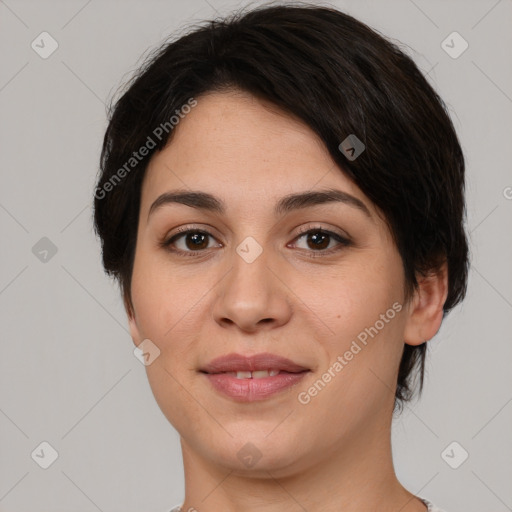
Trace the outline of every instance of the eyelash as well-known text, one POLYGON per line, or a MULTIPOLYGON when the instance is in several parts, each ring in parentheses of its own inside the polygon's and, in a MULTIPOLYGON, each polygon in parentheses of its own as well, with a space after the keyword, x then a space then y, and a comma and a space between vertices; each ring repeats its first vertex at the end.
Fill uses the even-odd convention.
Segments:
MULTIPOLYGON (((295 241, 306 235, 313 233, 327 235, 337 241, 339 245, 334 248, 316 251, 304 249, 309 255, 312 258, 327 256, 339 251, 348 246, 352 245, 352 242, 347 238, 337 233, 318 227, 309 227, 301 230, 294 239, 295 241)), ((190 257, 200 257, 208 250, 206 249, 195 251, 184 251, 180 249, 176 249, 171 247, 172 244, 181 237, 192 233, 199 234, 203 234, 214 238, 212 234, 207 231, 197 229, 181 228, 178 233, 167 239, 162 240, 159 244, 160 247, 179 256, 190 257)))

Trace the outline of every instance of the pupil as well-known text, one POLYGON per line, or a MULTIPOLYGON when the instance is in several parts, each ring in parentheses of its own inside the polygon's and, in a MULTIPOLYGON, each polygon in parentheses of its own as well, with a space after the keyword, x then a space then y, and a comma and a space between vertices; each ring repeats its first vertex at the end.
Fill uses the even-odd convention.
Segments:
POLYGON ((322 233, 316 233, 309 236, 313 239, 314 247, 319 248, 324 248, 324 246, 329 246, 327 245, 329 244, 325 245, 325 241, 328 239, 329 235, 322 233))
POLYGON ((204 234, 198 233, 193 233, 188 235, 187 239, 194 241, 191 243, 195 246, 191 248, 194 250, 198 250, 196 249, 201 248, 201 244, 204 243, 205 238, 206 238, 204 234))

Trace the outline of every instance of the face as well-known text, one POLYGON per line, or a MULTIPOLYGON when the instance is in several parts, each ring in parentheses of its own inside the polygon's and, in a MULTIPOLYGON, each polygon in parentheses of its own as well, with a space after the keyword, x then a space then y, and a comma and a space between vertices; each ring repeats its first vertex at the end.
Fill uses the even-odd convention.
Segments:
MULTIPOLYGON (((390 421, 399 362, 411 310, 404 302, 404 276, 402 262, 386 224, 373 204, 333 161, 318 137, 304 123, 243 92, 224 92, 197 97, 197 104, 175 127, 172 142, 151 159, 142 187, 140 214, 132 282, 133 316, 128 320, 135 345, 148 338, 161 352, 146 369, 152 391, 163 413, 179 433, 188 450, 213 463, 242 472, 249 469, 241 459, 252 450, 260 459, 251 471, 272 471, 275 476, 285 475, 368 442, 390 421), (202 372, 213 359, 233 353, 248 357, 265 353, 286 358, 307 371, 241 381, 230 375, 212 377, 202 372), (186 199, 180 202, 160 200, 159 206, 150 207, 163 194, 177 191, 205 193, 215 197, 224 210, 186 199), (329 190, 339 191, 337 199, 297 200, 282 201, 292 195, 329 190)), ((270 359, 267 368, 280 365, 270 359)))

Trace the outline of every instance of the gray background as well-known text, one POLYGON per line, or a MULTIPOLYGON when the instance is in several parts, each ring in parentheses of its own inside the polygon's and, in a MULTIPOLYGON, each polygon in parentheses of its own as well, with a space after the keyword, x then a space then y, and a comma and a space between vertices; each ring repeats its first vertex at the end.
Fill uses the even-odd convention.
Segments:
MULTIPOLYGON (((104 104, 137 66, 145 52, 188 23, 221 15, 246 2, 215 0, 159 1, 44 1, 0 0, 0 157, 2 178, 0 192, 1 253, 0 276, 1 346, 0 371, 0 511, 166 511, 183 499, 184 485, 178 436, 157 407, 147 381, 144 366, 136 359, 118 289, 102 273, 99 243, 92 234, 91 203, 106 118, 104 104), (59 457, 48 469, 42 469, 30 455, 44 440, 54 447, 59 457), (60 44, 51 56, 43 60, 30 45, 45 30, 60 44), (45 236, 58 248, 42 262, 38 241, 45 236)), ((512 270, 512 176, 510 172, 512 109, 512 2, 508 0, 452 1, 400 0, 392 1, 332 1, 334 5, 402 44, 447 103, 468 161, 468 220, 473 258, 467 300, 448 317, 432 343, 423 398, 409 405, 393 427, 394 456, 398 476, 406 487, 451 512, 512 511, 512 388, 511 384, 512 270), (456 59, 447 54, 440 43, 455 30, 470 44, 467 50, 456 59), (457 470, 447 465, 445 448, 455 440, 470 456, 457 470)), ((460 461, 462 450, 456 446, 449 462, 460 461)))

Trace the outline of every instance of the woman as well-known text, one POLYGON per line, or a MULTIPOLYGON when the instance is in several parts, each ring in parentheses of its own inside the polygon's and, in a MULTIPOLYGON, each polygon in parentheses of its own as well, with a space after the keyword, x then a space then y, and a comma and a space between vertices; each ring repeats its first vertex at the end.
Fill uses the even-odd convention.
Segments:
POLYGON ((120 283, 133 342, 139 348, 154 396, 165 416, 180 434, 185 476, 185 500, 172 511, 368 511, 440 511, 426 498, 414 495, 400 484, 394 470, 390 443, 392 414, 414 395, 416 378, 421 392, 426 343, 436 334, 446 313, 465 297, 469 255, 464 227, 464 157, 444 104, 409 57, 366 25, 335 9, 296 3, 261 7, 201 26, 162 47, 147 61, 112 110, 102 149, 101 171, 95 192, 95 228, 102 241, 104 267, 120 283))

